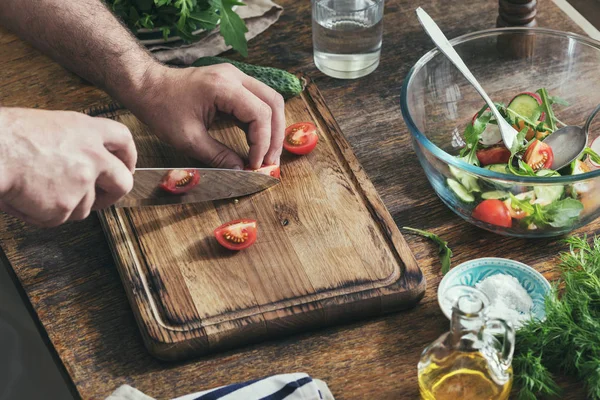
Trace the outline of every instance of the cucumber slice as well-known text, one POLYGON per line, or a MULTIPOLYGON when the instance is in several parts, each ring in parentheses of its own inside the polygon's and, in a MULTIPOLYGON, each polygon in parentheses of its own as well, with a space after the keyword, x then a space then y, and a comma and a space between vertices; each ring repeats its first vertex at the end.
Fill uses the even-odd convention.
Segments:
POLYGON ((474 202, 475 198, 464 186, 454 179, 448 178, 447 183, 449 187, 458 197, 462 201, 468 203, 474 202))
POLYGON ((526 118, 532 121, 537 121, 540 117, 542 113, 540 110, 540 106, 542 103, 540 96, 535 93, 528 92, 524 92, 514 97, 510 102, 507 109, 513 111, 513 115, 517 117, 521 116, 526 118))
POLYGON ((510 197, 508 192, 496 190, 497 191, 491 191, 482 193, 481 197, 484 199, 495 199, 504 200, 510 197))
POLYGON ((497 173, 510 174, 510 172, 507 164, 492 164, 484 167, 484 168, 497 173))
MULTIPOLYGON (((537 204, 546 205, 560 199, 564 193, 564 185, 553 185, 551 186, 534 186, 534 191, 536 198, 535 203, 537 204)), ((544 177, 557 176, 561 175, 552 170, 543 169, 537 172, 536 176, 544 177)))
POLYGON ((465 188, 469 192, 482 192, 478 182, 477 178, 461 170, 450 165, 449 169, 452 174, 465 188))

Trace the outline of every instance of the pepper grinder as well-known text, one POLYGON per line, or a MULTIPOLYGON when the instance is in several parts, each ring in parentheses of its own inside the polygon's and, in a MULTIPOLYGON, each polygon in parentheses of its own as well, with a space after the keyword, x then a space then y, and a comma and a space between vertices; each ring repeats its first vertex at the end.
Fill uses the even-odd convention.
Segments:
POLYGON ((537 0, 499 0, 499 15, 496 22, 496 27, 537 27, 537 22, 536 18, 537 10, 537 0))
MULTIPOLYGON (((538 25, 536 20, 537 10, 537 0, 499 0, 499 14, 495 25, 499 28, 508 27, 535 27, 538 25)), ((504 34, 499 36, 497 44, 498 48, 506 57, 514 59, 532 57, 535 46, 535 35, 521 32, 512 34, 504 34)))

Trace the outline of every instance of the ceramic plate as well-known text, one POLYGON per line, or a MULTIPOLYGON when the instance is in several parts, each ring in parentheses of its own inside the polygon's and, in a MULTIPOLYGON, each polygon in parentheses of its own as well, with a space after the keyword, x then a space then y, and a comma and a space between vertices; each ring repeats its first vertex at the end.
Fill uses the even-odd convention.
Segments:
POLYGON ((463 263, 451 269, 444 277, 440 283, 438 290, 438 302, 442 311, 447 318, 450 318, 452 305, 450 299, 446 299, 444 295, 448 289, 454 286, 461 285, 474 287, 477 283, 490 276, 498 274, 507 274, 515 277, 531 297, 533 301, 533 306, 532 313, 535 318, 541 320, 545 319, 545 311, 544 300, 545 296, 551 288, 550 284, 541 274, 531 267, 527 265, 513 260, 501 258, 480 258, 463 263))

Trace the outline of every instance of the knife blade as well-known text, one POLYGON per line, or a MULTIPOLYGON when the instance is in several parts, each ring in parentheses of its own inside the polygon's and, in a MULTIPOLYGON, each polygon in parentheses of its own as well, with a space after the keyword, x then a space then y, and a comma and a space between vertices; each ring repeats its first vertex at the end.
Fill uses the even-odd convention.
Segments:
POLYGON ((150 206, 193 203, 239 197, 262 191, 279 183, 279 179, 263 174, 250 171, 208 168, 136 168, 134 175, 134 188, 113 205, 118 208, 125 207, 150 206), (170 193, 159 186, 164 176, 173 170, 184 170, 189 171, 194 170, 201 175, 198 183, 185 193, 177 194, 170 193))

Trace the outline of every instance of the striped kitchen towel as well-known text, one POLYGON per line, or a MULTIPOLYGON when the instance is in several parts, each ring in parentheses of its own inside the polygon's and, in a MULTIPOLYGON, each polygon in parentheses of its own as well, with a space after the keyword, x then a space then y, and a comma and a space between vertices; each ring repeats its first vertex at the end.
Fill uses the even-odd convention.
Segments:
MULTIPOLYGON (((292 373, 272 376, 251 381, 224 386, 201 392, 186 395, 172 400, 335 400, 325 382, 312 378, 304 373, 292 373)), ((105 400, 155 400, 130 386, 124 384, 105 400)))

